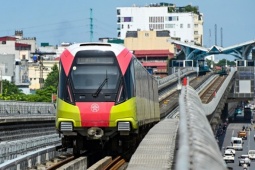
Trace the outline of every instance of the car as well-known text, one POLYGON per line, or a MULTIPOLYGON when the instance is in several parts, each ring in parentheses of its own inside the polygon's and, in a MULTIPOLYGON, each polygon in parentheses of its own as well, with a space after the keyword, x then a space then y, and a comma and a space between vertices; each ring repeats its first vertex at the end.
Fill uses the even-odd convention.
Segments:
POLYGON ((242 138, 235 137, 231 137, 231 141, 232 145, 233 146, 235 150, 241 150, 242 152, 243 148, 243 142, 242 138))
POLYGON ((227 164, 227 162, 231 162, 234 163, 235 161, 235 157, 231 150, 225 150, 224 157, 223 155, 223 159, 227 164))
POLYGON ((247 133, 244 129, 244 131, 239 131, 238 133, 238 137, 243 139, 247 139, 247 133))
POLYGON ((250 166, 251 160, 250 162, 249 155, 242 155, 238 158, 240 158, 239 161, 239 166, 243 166, 241 165, 245 164, 247 165, 250 166))
POLYGON ((248 153, 249 159, 251 160, 255 160, 255 150, 249 150, 248 153))
POLYGON ((230 150, 233 154, 234 156, 236 152, 234 147, 232 146, 226 146, 225 150, 230 150))

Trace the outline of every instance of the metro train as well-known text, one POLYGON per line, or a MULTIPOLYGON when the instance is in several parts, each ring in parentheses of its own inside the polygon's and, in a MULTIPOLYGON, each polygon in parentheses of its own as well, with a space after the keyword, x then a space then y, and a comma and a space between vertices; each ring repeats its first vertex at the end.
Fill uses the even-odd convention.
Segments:
POLYGON ((160 116, 158 96, 158 88, 157 81, 147 71, 136 57, 128 49, 121 45, 108 43, 78 43, 70 46, 60 55, 58 96, 56 107, 56 128, 62 139, 62 148, 73 148, 73 154, 78 155, 85 150, 108 148, 108 152, 114 152, 119 153, 125 149, 138 142, 150 127, 160 121, 160 116))

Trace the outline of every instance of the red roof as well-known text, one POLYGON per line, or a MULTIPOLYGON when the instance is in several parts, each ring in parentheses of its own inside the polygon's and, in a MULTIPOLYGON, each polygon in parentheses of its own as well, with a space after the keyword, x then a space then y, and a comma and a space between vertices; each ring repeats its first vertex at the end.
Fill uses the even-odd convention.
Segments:
POLYGON ((149 66, 163 67, 166 67, 167 65, 167 63, 165 62, 143 62, 142 64, 144 67, 149 66))
POLYGON ((15 47, 30 47, 31 45, 30 44, 16 43, 15 42, 15 47))
POLYGON ((5 37, 0 37, 0 41, 16 41, 17 38, 15 37, 7 36, 3 36, 5 37))
POLYGON ((134 53, 135 56, 146 56, 144 55, 149 56, 164 56, 173 55, 173 53, 172 53, 168 50, 135 50, 134 53))

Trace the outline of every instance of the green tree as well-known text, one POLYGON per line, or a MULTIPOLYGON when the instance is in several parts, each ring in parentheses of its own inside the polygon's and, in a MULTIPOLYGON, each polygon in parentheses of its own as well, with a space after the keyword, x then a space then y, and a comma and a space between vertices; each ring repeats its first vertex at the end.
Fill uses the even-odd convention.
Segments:
POLYGON ((45 87, 36 91, 36 95, 35 93, 36 97, 34 98, 33 99, 37 102, 51 102, 52 98, 52 94, 56 94, 57 90, 56 87, 52 86, 47 86, 49 87, 45 87))
POLYGON ((2 94, 0 94, 0 99, 3 100, 24 100, 26 99, 26 95, 21 91, 23 90, 18 89, 18 88, 15 84, 10 82, 7 80, 3 80, 2 82, 3 87, 2 94))
POLYGON ((57 89, 59 76, 59 71, 57 65, 55 64, 52 68, 52 70, 48 75, 45 81, 44 86, 45 87, 53 86, 56 90, 57 89))
POLYGON ((219 62, 215 65, 220 66, 225 66, 226 64, 226 60, 224 59, 223 59, 219 60, 219 62))
POLYGON ((195 6, 194 6, 189 5, 185 6, 185 11, 188 12, 192 12, 198 14, 198 8, 195 6))
POLYGON ((18 88, 15 84, 8 81, 9 80, 4 80, 2 81, 3 85, 2 96, 9 96, 15 94, 23 94, 22 91, 23 90, 18 89, 18 88))

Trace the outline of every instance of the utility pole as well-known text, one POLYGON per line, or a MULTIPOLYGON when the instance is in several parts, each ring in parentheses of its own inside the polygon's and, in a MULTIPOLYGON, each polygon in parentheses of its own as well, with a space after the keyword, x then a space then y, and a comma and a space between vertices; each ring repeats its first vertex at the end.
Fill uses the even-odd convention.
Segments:
POLYGON ((211 29, 209 29, 209 43, 208 47, 212 46, 211 45, 211 29))
POLYGON ((217 24, 215 24, 215 45, 217 45, 217 24))
POLYGON ((1 73, 0 78, 0 82, 1 80, 0 84, 1 82, 0 89, 1 87, 0 94, 3 94, 3 85, 2 72, 2 68, 0 71, 1 71, 0 75, 1 73))
POLYGON ((223 28, 221 26, 221 47, 223 47, 223 28))
POLYGON ((90 8, 90 42, 93 42, 93 15, 92 17, 93 11, 92 10, 94 9, 90 8))
POLYGON ((38 56, 39 62, 38 60, 39 64, 39 71, 40 69, 39 75, 39 79, 40 89, 43 88, 44 84, 43 73, 43 60, 42 56, 38 56))

